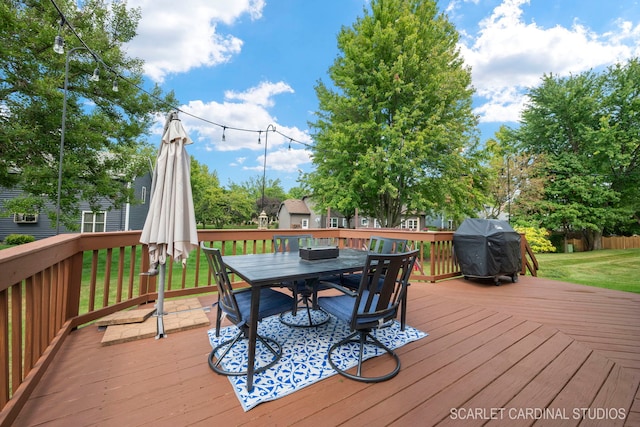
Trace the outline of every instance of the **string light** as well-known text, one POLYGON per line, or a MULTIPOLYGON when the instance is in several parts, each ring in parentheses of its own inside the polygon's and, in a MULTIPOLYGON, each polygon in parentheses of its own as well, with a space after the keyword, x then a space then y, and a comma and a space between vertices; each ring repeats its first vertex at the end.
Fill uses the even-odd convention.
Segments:
POLYGON ((62 34, 62 30, 65 22, 64 17, 61 17, 60 23, 59 26, 58 33, 55 38, 54 42, 53 51, 59 54, 64 54, 64 40, 61 34, 62 34))
POLYGON ((94 70, 93 74, 90 78, 89 80, 93 82, 98 82, 99 80, 99 67, 96 67, 94 70))
MULTIPOLYGON (((118 92, 118 80, 122 80, 154 99, 160 103, 166 105, 169 109, 209 124, 215 126, 222 128, 222 141, 226 143, 226 130, 229 129, 242 132, 258 132, 258 143, 261 144, 261 133, 267 131, 236 127, 225 125, 197 116, 168 103, 124 76, 118 74, 99 57, 84 41, 68 21, 54 0, 50 0, 60 16, 60 20, 58 34, 55 38, 53 49, 57 54, 64 54, 64 39, 62 35, 65 26, 67 26, 82 46, 92 54, 97 62, 103 66, 107 70, 114 74, 114 80, 112 88, 114 92, 118 92)), ((318 152, 318 148, 315 145, 298 140, 274 129, 266 128, 271 132, 279 134, 289 140, 288 149, 291 150, 291 143, 294 142, 301 145, 306 149, 318 152)), ((89 80, 96 81, 99 77, 99 71, 97 67, 93 75, 89 80)), ((363 154, 359 153, 352 153, 351 156, 356 158, 356 165, 358 160, 363 154)), ((325 150, 340 154, 344 153, 340 150, 325 150)))
MULTIPOLYGON (((226 130, 229 129, 244 132, 258 132, 258 143, 261 144, 261 134, 266 130, 261 130, 242 128, 220 124, 192 114, 166 102, 138 85, 136 83, 117 73, 98 55, 88 46, 68 21, 54 0, 50 0, 60 16, 60 20, 58 34, 55 38, 53 48, 56 53, 64 53, 64 39, 61 34, 66 25, 81 45, 91 53, 98 64, 114 75, 112 90, 118 93, 118 81, 123 80, 155 100, 180 113, 223 129, 222 137, 222 141, 226 143, 226 130)), ((292 142, 298 143, 307 149, 314 150, 314 145, 303 142, 275 130, 275 126, 273 129, 269 129, 269 131, 280 134, 282 136, 289 139, 289 149, 290 151, 292 142)), ((99 67, 96 67, 93 74, 90 78, 91 81, 99 81, 99 67)))

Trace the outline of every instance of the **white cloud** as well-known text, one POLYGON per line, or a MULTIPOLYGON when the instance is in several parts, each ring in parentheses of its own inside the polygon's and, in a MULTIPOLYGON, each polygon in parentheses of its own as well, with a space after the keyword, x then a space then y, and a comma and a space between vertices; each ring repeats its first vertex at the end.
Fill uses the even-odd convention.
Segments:
POLYGON ((283 82, 274 83, 268 82, 261 82, 258 86, 241 93, 230 91, 225 91, 225 98, 231 100, 240 100, 247 103, 267 107, 271 107, 274 105, 273 96, 283 93, 294 93, 294 90, 288 85, 283 82))
POLYGON ((162 82, 167 74, 187 72, 191 69, 203 66, 212 66, 229 61, 231 57, 240 53, 243 41, 230 34, 220 34, 216 28, 219 23, 231 25, 246 14, 253 20, 261 18, 265 0, 235 0, 231 1, 191 0, 187 3, 178 4, 169 0, 129 0, 129 7, 141 7, 142 17, 137 30, 139 35, 126 47, 130 56, 145 59, 145 73, 155 82, 162 82))
POLYGON ((237 157, 234 162, 230 163, 230 166, 238 166, 244 164, 246 157, 237 157))
POLYGON ((191 137, 210 152, 226 152, 247 149, 257 152, 255 161, 251 162, 245 157, 239 157, 228 165, 235 167, 241 166, 245 170, 257 170, 262 171, 264 158, 264 148, 267 144, 267 169, 288 172, 295 172, 304 164, 310 163, 309 154, 300 143, 311 144, 312 140, 308 133, 295 127, 285 127, 278 124, 276 119, 269 113, 265 107, 273 105, 273 96, 283 93, 293 92, 289 86, 283 83, 262 82, 257 86, 240 93, 227 93, 223 103, 213 101, 207 102, 200 100, 191 101, 179 109, 185 113, 180 116, 191 137), (243 102, 230 102, 236 99, 243 102), (222 140, 223 131, 226 137, 222 140), (268 136, 265 132, 269 128, 268 136))
POLYGON ((572 28, 557 26, 550 28, 539 27, 535 22, 527 23, 523 21, 523 7, 528 4, 529 0, 504 0, 491 15, 480 22, 480 31, 473 40, 461 43, 460 48, 467 64, 472 67, 473 83, 484 105, 476 110, 482 122, 503 122, 516 121, 524 102, 522 94, 527 88, 538 85, 544 73, 552 73, 562 76, 578 73, 624 60, 638 54, 637 42, 640 38, 640 26, 621 21, 617 30, 598 35, 575 19, 572 28))
POLYGON ((444 10, 447 15, 451 16, 451 15, 456 13, 457 10, 461 7, 461 3, 469 3, 469 2, 477 5, 478 4, 480 0, 451 0, 445 8, 444 10))
MULTIPOLYGON (((294 149, 292 145, 291 151, 287 148, 282 148, 275 151, 269 150, 267 154, 266 170, 272 170, 289 173, 298 171, 302 165, 311 163, 310 151, 300 149, 294 149)), ((263 171, 264 163, 264 153, 256 158, 255 166, 247 166, 243 167, 244 170, 259 171, 263 171)))

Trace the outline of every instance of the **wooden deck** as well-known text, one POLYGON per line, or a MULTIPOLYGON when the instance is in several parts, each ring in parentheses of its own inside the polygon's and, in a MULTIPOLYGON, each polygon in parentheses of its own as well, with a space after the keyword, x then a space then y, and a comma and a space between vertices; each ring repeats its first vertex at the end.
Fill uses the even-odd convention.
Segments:
MULTIPOLYGON (((400 348, 402 369, 398 376, 387 382, 369 385, 351 381, 336 375, 286 397, 259 406, 244 413, 226 377, 215 375, 206 364, 210 349, 205 327, 176 333, 163 340, 148 339, 104 347, 99 344, 103 334, 93 324, 72 333, 16 421, 15 426, 124 426, 306 425, 310 426, 365 425, 423 426, 428 425, 570 425, 640 426, 640 294, 623 293, 525 276, 516 284, 506 281, 499 287, 456 279, 437 283, 413 283, 409 292, 408 324, 430 333, 428 337, 400 348), (587 420, 575 419, 586 408, 587 420)), ((200 298, 204 305, 214 301, 214 297, 200 298)), ((214 326, 214 310, 209 315, 214 326)))

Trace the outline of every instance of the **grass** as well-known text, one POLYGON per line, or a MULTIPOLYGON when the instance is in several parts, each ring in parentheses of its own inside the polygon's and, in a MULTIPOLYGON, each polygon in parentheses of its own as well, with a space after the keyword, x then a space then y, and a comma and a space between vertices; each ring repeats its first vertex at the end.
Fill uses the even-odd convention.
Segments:
POLYGON ((584 252, 549 254, 535 254, 540 266, 537 276, 551 279, 580 284, 617 290, 640 293, 640 249, 628 249, 624 250, 603 250, 584 252))
MULTIPOLYGON (((87 313, 89 306, 89 289, 91 280, 92 252, 88 250, 83 257, 82 288, 80 298, 80 314, 87 313)), ((107 249, 100 249, 96 273, 95 306, 100 308, 103 304, 104 284, 106 257, 107 249)), ((181 288, 182 272, 182 267, 181 263, 167 263, 166 272, 166 290, 181 288)), ((112 256, 113 265, 110 277, 109 290, 108 305, 116 302, 117 282, 117 276, 115 268, 120 256, 119 251, 114 250, 112 256)), ((196 262, 194 249, 187 261, 187 266, 185 274, 185 287, 190 288, 195 287, 196 277, 196 262)), ((199 287, 207 284, 209 273, 209 266, 204 256, 201 256, 199 272, 199 287)), ((131 248, 126 246, 123 259, 124 275, 123 282, 127 284, 130 261, 131 248)), ((233 242, 225 242, 225 254, 231 254, 233 250, 233 242)), ((247 241, 244 250, 248 253, 253 253, 253 241, 247 241)), ((136 272, 134 279, 134 289, 138 287, 138 277, 136 272)), ((271 251, 271 242, 267 240, 265 250, 271 251)), ((221 242, 215 242, 212 246, 221 249, 221 242)), ((257 253, 262 253, 262 244, 258 243, 257 253)), ((128 292, 123 288, 123 294, 128 292)), ((238 246, 239 251, 244 249, 238 246)), ((142 250, 139 246, 138 251, 142 250)))

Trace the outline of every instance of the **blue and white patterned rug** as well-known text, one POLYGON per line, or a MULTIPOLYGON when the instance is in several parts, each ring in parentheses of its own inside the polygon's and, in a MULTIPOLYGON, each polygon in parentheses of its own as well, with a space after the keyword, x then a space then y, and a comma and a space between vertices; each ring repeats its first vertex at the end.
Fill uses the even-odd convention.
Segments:
MULTIPOLYGON (((277 399, 337 373, 328 363, 327 352, 330 346, 348 335, 350 331, 348 325, 331 316, 329 321, 321 326, 309 328, 299 328, 289 327, 282 324, 277 315, 262 320, 259 324, 259 334, 274 339, 283 346, 282 356, 278 363, 269 369, 254 376, 254 388, 250 394, 246 388, 246 375, 228 377, 244 410, 248 411, 260 403, 277 399)), ((394 321, 393 325, 377 330, 374 335, 389 348, 395 349, 426 336, 428 334, 408 326, 401 332, 399 322, 394 321)), ((224 369, 234 371, 246 370, 246 339, 241 345, 237 344, 236 352, 225 357, 224 369)), ((234 326, 221 328, 220 337, 215 337, 215 328, 208 331, 208 336, 213 349, 218 343, 236 336, 238 329, 234 326)), ((347 352, 341 360, 334 356, 334 361, 340 368, 345 369, 355 366, 357 362, 357 353, 347 352)), ((271 359, 260 359, 260 354, 267 354, 266 350, 261 352, 261 345, 258 341, 256 353, 256 367, 263 366, 271 359)), ((365 359, 380 355, 383 351, 373 345, 365 349, 365 359)))

